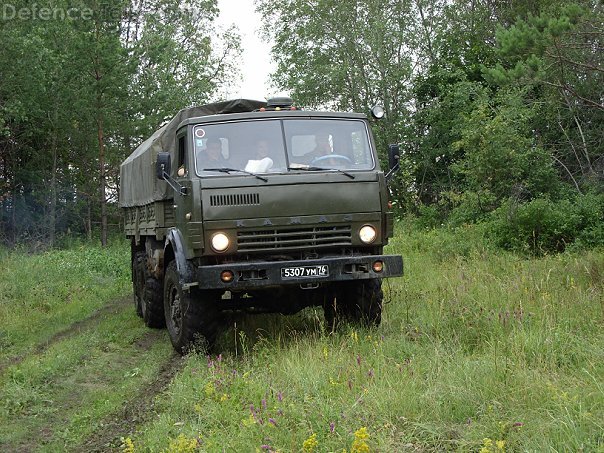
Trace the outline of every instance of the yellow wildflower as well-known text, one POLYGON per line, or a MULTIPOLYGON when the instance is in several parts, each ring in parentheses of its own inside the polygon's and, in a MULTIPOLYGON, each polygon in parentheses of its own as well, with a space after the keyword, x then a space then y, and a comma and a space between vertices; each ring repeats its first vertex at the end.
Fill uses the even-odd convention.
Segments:
POLYGON ((214 383, 211 381, 210 381, 206 383, 204 387, 204 391, 207 397, 212 397, 210 396, 214 395, 215 391, 214 383))
POLYGON ((491 448, 493 444, 492 440, 489 438, 484 438, 483 441, 483 445, 481 449, 480 448, 480 453, 490 453, 492 452, 491 448))
POLYGON ((312 435, 303 442, 303 447, 302 445, 303 452, 308 453, 312 453, 317 446, 318 446, 318 442, 316 438, 317 437, 316 433, 313 433, 312 435))
POLYGON ((130 437, 126 437, 128 438, 122 438, 122 443, 123 453, 134 453, 135 451, 135 447, 133 442, 130 437))
POLYGON ((370 437, 367 431, 366 427, 359 428, 354 434, 355 438, 351 447, 351 453, 367 453, 371 450, 366 442, 366 440, 370 437))
POLYGON ((328 350, 327 346, 323 346, 323 355, 326 360, 328 357, 328 350))
POLYGON ((247 417, 249 418, 242 419, 242 422, 245 427, 248 427, 256 423, 256 421, 252 413, 247 417))
POLYGON ((169 453, 192 453, 197 449, 198 445, 198 440, 195 438, 188 439, 184 434, 180 434, 176 439, 171 441, 167 451, 169 453))

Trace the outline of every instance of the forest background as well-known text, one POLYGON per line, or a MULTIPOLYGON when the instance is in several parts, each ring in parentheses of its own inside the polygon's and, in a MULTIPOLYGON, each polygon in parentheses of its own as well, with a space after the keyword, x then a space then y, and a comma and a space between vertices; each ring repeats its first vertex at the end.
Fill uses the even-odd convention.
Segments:
MULTIPOLYGON (((289 92, 301 108, 367 112, 375 103, 385 106, 386 118, 373 126, 382 158, 390 142, 402 145, 402 168, 392 186, 392 201, 399 217, 413 215, 420 227, 480 225, 497 246, 536 254, 604 245, 604 12, 599 1, 529 1, 371 0, 342 2, 334 0, 258 0, 255 5, 262 14, 264 31, 274 37, 272 55, 278 66, 272 78, 276 88, 289 92)), ((139 143, 183 107, 219 100, 240 71, 241 40, 235 28, 218 32, 215 21, 219 12, 215 0, 81 1, 32 2, 20 0, 2 5, 0 64, 0 241, 6 245, 27 244, 32 250, 62 245, 73 237, 99 238, 106 245, 110 231, 119 232, 121 219, 116 198, 119 188, 119 164, 139 143)))

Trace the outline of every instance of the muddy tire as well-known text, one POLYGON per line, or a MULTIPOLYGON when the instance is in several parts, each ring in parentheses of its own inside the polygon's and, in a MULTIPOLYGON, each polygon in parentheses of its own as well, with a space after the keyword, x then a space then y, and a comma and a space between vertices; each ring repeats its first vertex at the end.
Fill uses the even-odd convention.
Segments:
POLYGON ((333 299, 328 299, 324 305, 325 318, 328 329, 332 330, 345 321, 365 327, 375 327, 379 325, 381 321, 383 298, 380 279, 369 279, 343 283, 333 299))
POLYGON ((189 351, 194 344, 201 347, 212 348, 215 342, 220 323, 219 312, 217 306, 217 298, 212 291, 202 291, 196 288, 190 288, 188 292, 182 288, 175 261, 171 261, 167 268, 164 283, 164 308, 166 324, 172 345, 177 352, 183 354, 189 351))
POLYGON ((135 311, 137 315, 142 318, 143 316, 143 309, 142 307, 144 295, 145 277, 145 252, 137 252, 134 257, 132 263, 133 296, 135 311))
POLYGON ((379 326, 381 319, 383 299, 383 293, 381 287, 381 279, 370 279, 368 280, 362 280, 355 282, 348 286, 344 295, 346 303, 347 317, 352 322, 367 327, 374 327, 379 326))
POLYGON ((161 282, 147 274, 144 289, 144 296, 142 302, 142 317, 147 327, 154 328, 161 328, 165 327, 165 321, 163 305, 163 292, 161 282))

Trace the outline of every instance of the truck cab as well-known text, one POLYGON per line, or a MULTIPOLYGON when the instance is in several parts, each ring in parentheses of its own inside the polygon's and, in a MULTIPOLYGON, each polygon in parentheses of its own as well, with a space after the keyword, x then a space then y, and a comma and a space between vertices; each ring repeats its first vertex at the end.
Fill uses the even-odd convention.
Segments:
MULTIPOLYGON (((174 348, 182 352, 200 335, 211 345, 221 329, 221 314, 227 310, 294 313, 307 306, 323 306, 329 328, 345 321, 377 326, 381 319, 382 301, 381 278, 402 276, 403 265, 401 256, 383 254, 383 248, 393 233, 392 215, 389 211, 386 176, 381 169, 367 116, 355 113, 313 112, 298 110, 286 98, 264 104, 259 102, 198 116, 186 114, 174 120, 137 154, 150 152, 155 181, 140 180, 150 193, 134 188, 143 197, 119 197, 126 212, 126 234, 131 238, 134 294, 136 310, 150 327, 167 326, 174 348), (154 220, 141 225, 142 212, 154 220)), ((122 167, 122 187, 131 187, 133 171, 122 167)), ((396 161, 397 153, 393 146, 390 161, 396 161)))

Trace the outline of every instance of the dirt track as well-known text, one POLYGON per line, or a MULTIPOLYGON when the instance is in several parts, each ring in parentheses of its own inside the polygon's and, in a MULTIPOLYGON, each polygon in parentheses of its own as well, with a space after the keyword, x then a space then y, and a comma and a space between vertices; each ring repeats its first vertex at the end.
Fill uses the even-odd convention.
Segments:
POLYGON ((120 437, 127 437, 154 415, 155 397, 166 389, 173 378, 184 367, 185 359, 173 352, 165 330, 148 329, 135 314, 130 295, 113 301, 86 317, 57 332, 45 342, 32 347, 29 353, 12 358, 0 365, 0 397, 7 401, 16 395, 33 395, 6 407, 6 411, 0 414, 0 451, 12 451, 66 450, 73 451, 114 451, 120 447, 120 437), (20 379, 15 384, 15 376, 20 379))
POLYGON ((108 304, 99 309, 86 318, 77 321, 66 328, 54 334, 48 341, 36 345, 31 353, 26 355, 22 355, 12 358, 5 363, 0 363, 0 375, 7 368, 17 365, 31 355, 37 355, 41 354, 54 344, 71 336, 82 332, 82 331, 92 327, 101 319, 105 316, 117 313, 126 309, 126 306, 130 306, 130 297, 119 299, 108 304))
MULTIPOLYGON (((120 439, 129 435, 139 426, 150 419, 154 413, 155 396, 162 393, 170 383, 172 379, 182 368, 185 360, 179 355, 174 353, 168 362, 163 365, 157 379, 143 389, 131 399, 124 402, 122 409, 118 412, 110 415, 100 422, 100 426, 89 436, 87 440, 74 450, 78 452, 95 452, 112 451, 120 445, 120 439)), ((151 330, 146 341, 158 341, 158 335, 151 330)), ((144 348, 146 343, 140 345, 144 348)))

